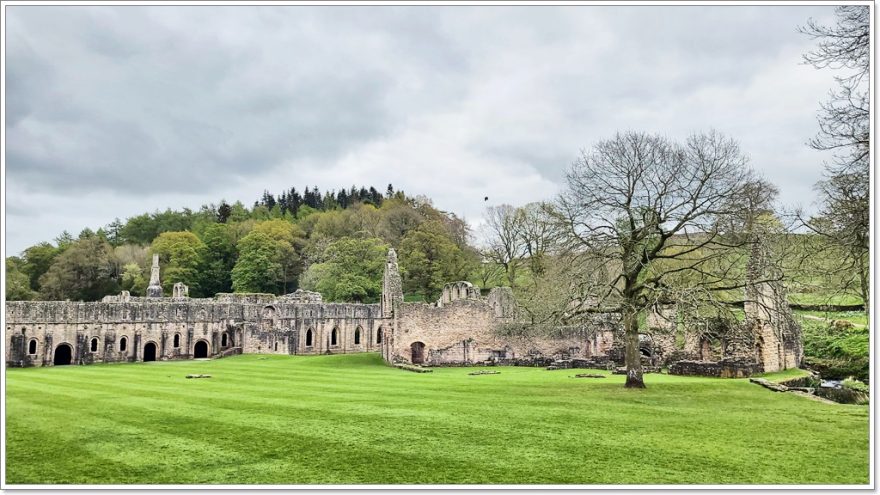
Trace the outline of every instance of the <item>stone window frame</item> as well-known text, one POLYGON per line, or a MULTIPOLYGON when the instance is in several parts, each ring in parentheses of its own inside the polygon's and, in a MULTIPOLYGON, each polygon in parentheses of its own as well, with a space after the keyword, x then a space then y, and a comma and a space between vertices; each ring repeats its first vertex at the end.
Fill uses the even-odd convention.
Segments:
POLYGON ((181 336, 179 332, 176 332, 173 337, 173 342, 172 340, 173 348, 180 348, 180 336, 181 336))
POLYGON ((128 336, 124 335, 119 337, 119 351, 122 352, 128 352, 128 336))
POLYGON ((90 346, 89 348, 90 352, 95 353, 99 352, 99 340, 97 336, 95 336, 90 339, 90 346))
POLYGON ((339 340, 340 342, 340 334, 338 326, 334 326, 330 334, 330 347, 340 347, 339 340))
POLYGON ((28 342, 28 355, 37 355, 38 351, 38 345, 39 347, 38 339, 34 338, 31 338, 28 342), (31 351, 31 347, 33 347, 33 351, 31 351))
POLYGON ((362 335, 363 331, 361 326, 359 324, 354 331, 353 340, 353 344, 356 345, 362 345, 362 335))
POLYGON ((382 344, 383 334, 383 326, 379 326, 376 332, 376 339, 375 343, 378 344, 382 344))
POLYGON ((306 332, 305 345, 306 348, 313 348, 315 339, 314 338, 314 332, 313 328, 309 327, 306 332))

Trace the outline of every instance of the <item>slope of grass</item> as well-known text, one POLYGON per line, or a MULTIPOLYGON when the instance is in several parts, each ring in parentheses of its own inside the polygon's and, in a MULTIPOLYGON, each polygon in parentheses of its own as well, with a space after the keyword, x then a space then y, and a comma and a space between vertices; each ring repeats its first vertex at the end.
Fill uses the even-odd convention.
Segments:
POLYGON ((460 483, 697 484, 868 483, 868 407, 832 405, 771 391, 745 381, 647 374, 648 390, 623 389, 624 376, 610 375, 603 379, 575 379, 573 370, 548 371, 532 368, 498 368, 500 375, 469 376, 467 368, 436 369, 433 373, 416 374, 384 366, 375 353, 343 356, 241 356, 213 361, 192 361, 7 370, 7 484, 115 483, 167 484, 460 483), (210 379, 185 379, 187 373, 212 374, 210 379))

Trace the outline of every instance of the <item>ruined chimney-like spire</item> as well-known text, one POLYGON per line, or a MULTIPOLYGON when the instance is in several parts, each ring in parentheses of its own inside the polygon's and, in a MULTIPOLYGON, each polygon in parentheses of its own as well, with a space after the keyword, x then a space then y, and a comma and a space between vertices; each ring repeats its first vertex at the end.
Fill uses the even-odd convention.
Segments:
POLYGON ((150 282, 147 291, 147 297, 163 297, 163 291, 160 283, 160 279, 159 256, 154 253, 152 262, 150 282))
POLYGON ((392 247, 388 252, 386 265, 383 280, 383 292, 381 302, 381 312, 384 317, 388 317, 394 314, 396 306, 403 301, 402 283, 397 262, 397 256, 395 251, 392 247))

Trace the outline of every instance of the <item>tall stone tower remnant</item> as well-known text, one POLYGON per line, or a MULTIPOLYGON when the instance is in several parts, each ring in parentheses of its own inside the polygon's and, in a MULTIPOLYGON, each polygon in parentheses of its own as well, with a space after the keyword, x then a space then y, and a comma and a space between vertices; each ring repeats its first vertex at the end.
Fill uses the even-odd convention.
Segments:
POLYGON ((149 284, 147 291, 146 296, 152 298, 163 297, 163 291, 160 283, 160 279, 159 256, 155 253, 152 260, 151 275, 149 284))

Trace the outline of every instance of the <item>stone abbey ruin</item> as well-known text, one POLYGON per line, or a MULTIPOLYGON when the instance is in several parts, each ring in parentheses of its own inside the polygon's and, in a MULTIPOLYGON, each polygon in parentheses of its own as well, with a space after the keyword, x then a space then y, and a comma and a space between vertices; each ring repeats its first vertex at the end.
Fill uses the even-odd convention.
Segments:
MULTIPOLYGON (((510 288, 496 287, 483 296, 478 288, 467 282, 448 283, 436 303, 405 302, 396 254, 392 248, 387 255, 381 301, 375 304, 324 303, 320 294, 301 290, 282 296, 263 294, 219 294, 212 298, 189 298, 186 285, 176 283, 171 297, 164 297, 160 284, 158 258, 154 257, 147 297, 131 297, 127 292, 97 302, 27 301, 6 303, 6 366, 18 367, 209 358, 245 353, 290 355, 380 352, 385 362, 431 366, 484 365, 514 365, 612 368, 623 363, 623 334, 613 315, 553 337, 502 331, 517 322, 515 301, 510 288)), ((678 331, 674 306, 655 308, 647 317, 647 328, 639 340, 644 364, 669 367, 669 373, 741 378, 760 371, 773 371, 800 366, 803 353, 800 329, 792 318, 780 283, 756 283, 748 285, 745 322, 728 327, 706 324, 704 329, 678 331)), ((752 274, 765 267, 752 265, 752 274)))

